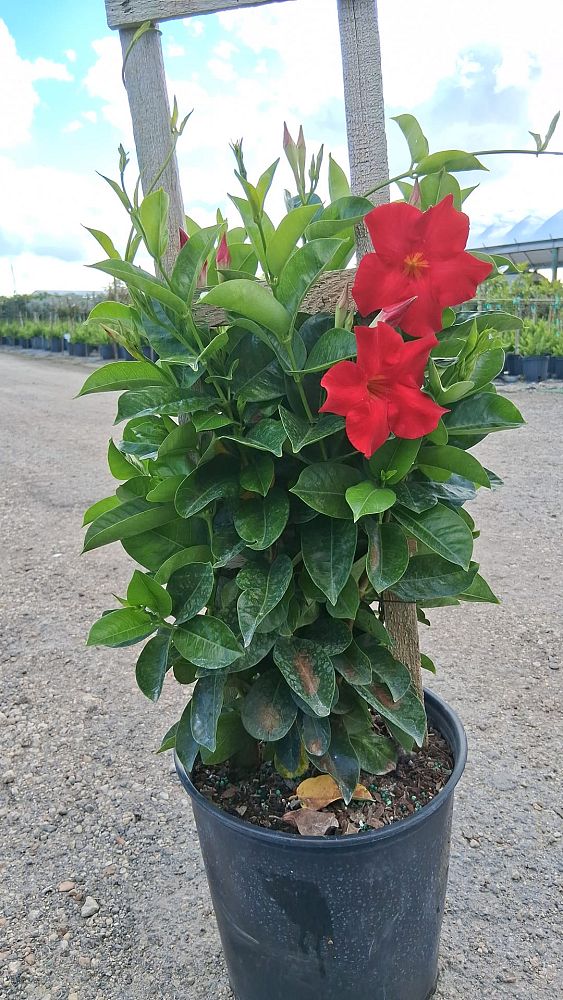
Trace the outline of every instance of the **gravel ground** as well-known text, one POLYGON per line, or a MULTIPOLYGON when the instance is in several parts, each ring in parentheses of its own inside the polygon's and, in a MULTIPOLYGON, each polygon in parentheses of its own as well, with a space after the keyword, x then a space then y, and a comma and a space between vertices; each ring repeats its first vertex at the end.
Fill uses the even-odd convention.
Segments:
MULTIPOLYGON (((171 759, 151 753, 183 702, 171 685, 156 708, 146 701, 134 686, 134 651, 86 649, 84 642, 90 622, 126 587, 131 565, 118 545, 80 557, 82 509, 112 489, 103 461, 113 417, 114 397, 96 396, 73 402, 89 363, 25 357, 3 348, 0 358, 4 427, 2 438, 2 575, 0 763, 0 995, 8 1000, 227 1000, 231 998, 188 801, 174 776, 171 759)), ((462 714, 469 736, 470 762, 457 793, 449 892, 442 947, 439 1000, 556 997, 562 985, 557 968, 562 813, 556 769, 561 760, 560 713, 563 580, 560 543, 561 533, 563 389, 508 387, 529 423, 523 431, 492 436, 480 449, 480 458, 505 479, 506 488, 475 502, 484 532, 477 546, 484 573, 505 603, 499 608, 475 605, 431 614, 436 628, 423 635, 423 648, 438 661, 439 677, 431 683, 462 714)))

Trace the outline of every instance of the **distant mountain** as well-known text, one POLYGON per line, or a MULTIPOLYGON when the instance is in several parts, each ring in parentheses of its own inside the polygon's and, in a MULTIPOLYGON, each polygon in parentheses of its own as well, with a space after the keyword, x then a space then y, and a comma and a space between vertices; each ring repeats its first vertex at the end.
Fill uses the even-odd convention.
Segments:
POLYGON ((470 242, 472 247, 492 247, 505 244, 531 242, 541 240, 563 238, 563 208, 546 220, 534 215, 529 215, 517 222, 499 219, 482 229, 472 226, 470 242))

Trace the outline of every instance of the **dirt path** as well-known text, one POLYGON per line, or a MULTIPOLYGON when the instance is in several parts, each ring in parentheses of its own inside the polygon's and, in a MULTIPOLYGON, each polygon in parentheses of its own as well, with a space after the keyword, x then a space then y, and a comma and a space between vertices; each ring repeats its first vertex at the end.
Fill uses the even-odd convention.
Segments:
MULTIPOLYGON (((0 771, 0 996, 35 1000, 228 1000, 229 991, 188 801, 173 773, 171 758, 151 755, 183 701, 171 685, 158 707, 151 706, 136 689, 132 668, 134 651, 86 649, 84 641, 90 622, 125 588, 131 565, 118 545, 79 557, 83 508, 112 490, 103 459, 113 419, 113 398, 96 396, 72 402, 87 369, 84 365, 26 358, 5 350, 0 353, 2 475, 0 517, 2 531, 0 771), (80 915, 87 895, 100 908, 91 918, 80 915), (70 892, 57 891, 64 880, 76 884, 70 892)), ((431 614, 436 629, 423 634, 423 648, 438 661, 439 677, 431 683, 461 713, 468 731, 471 761, 457 795, 448 904, 443 939, 439 1000, 536 1000, 558 996, 557 952, 557 865, 561 858, 561 797, 557 798, 557 774, 561 758, 561 657, 563 584, 561 536, 563 392, 510 388, 529 424, 523 431, 491 436, 479 457, 505 479, 506 488, 475 503, 484 530, 477 548, 483 571, 504 602, 501 608, 470 606, 431 614)), ((358 985, 358 1000, 372 1000, 358 985)))

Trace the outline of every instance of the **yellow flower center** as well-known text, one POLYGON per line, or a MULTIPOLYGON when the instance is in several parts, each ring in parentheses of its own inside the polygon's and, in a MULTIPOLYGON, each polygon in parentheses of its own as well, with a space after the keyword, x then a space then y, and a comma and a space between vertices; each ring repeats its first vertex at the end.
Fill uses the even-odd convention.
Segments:
POLYGON ((404 265, 406 274, 410 277, 418 278, 423 270, 429 267, 429 263, 423 256, 422 252, 418 251, 408 255, 404 259, 404 265))

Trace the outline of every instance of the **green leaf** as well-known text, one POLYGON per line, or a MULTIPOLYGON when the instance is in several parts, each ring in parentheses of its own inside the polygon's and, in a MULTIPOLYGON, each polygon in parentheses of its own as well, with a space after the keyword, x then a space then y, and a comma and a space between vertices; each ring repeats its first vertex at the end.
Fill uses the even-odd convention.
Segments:
POLYGON ((350 331, 338 327, 327 331, 319 337, 313 346, 303 369, 304 373, 311 373, 323 371, 340 361, 356 357, 357 347, 354 334, 350 331))
POLYGON ((461 449, 446 445, 439 447, 425 447, 419 452, 418 461, 419 466, 428 466, 446 470, 458 474, 474 483, 490 488, 490 482, 486 472, 474 456, 461 449))
POLYGON ((372 731, 364 733, 350 735, 350 741, 359 762, 361 769, 372 775, 383 775, 393 770, 397 762, 397 751, 393 741, 372 731))
POLYGON ((171 282, 173 290, 187 305, 191 306, 202 269, 214 244, 220 230, 220 226, 213 226, 194 233, 180 251, 177 257, 171 276, 171 282))
POLYGON ((470 602, 501 604, 499 600, 493 592, 485 580, 477 573, 474 577, 472 582, 463 592, 458 595, 461 600, 470 602))
POLYGON ((471 559, 473 544, 473 537, 469 528, 456 512, 439 503, 429 510, 418 514, 399 507, 394 511, 394 517, 409 533, 443 558, 467 570, 471 559))
POLYGON ((376 615, 373 609, 366 610, 365 605, 357 612, 355 624, 361 631, 375 638, 380 643, 387 646, 392 645, 392 641, 390 636, 385 627, 376 615))
POLYGON ((296 636, 288 639, 284 638, 278 639, 273 652, 274 661, 292 690, 296 692, 313 710, 319 716, 324 717, 329 716, 335 689, 335 676, 332 664, 324 649, 314 643, 296 636))
POLYGON ((105 252, 108 258, 116 259, 120 259, 120 254, 116 249, 110 237, 102 231, 92 228, 86 226, 87 231, 94 237, 105 252))
POLYGON ((82 526, 85 527, 99 516, 109 510, 110 510, 119 505, 120 502, 118 497, 114 495, 100 500, 91 505, 84 513, 82 526))
POLYGON ((370 519, 365 524, 368 537, 368 552, 366 560, 366 570, 369 581, 379 594, 392 587, 403 575, 408 565, 409 557, 407 540, 400 526, 392 523, 380 523, 370 519))
POLYGON ((375 479, 383 478, 386 485, 393 485, 401 480, 407 475, 416 459, 422 439, 416 439, 410 440, 397 438, 393 438, 380 447, 369 460, 368 464, 370 471, 375 479))
POLYGON ((242 592, 237 601, 238 620, 245 647, 250 645, 257 627, 280 602, 288 589, 293 573, 291 558, 282 554, 277 557, 271 565, 266 568, 256 565, 249 565, 239 572, 236 582, 242 592))
POLYGON ((218 619, 208 615, 201 615, 175 629, 173 638, 174 644, 183 657, 197 666, 212 670, 225 669, 241 655, 242 650, 230 628, 223 622, 218 619))
POLYGON ((351 520, 352 513, 346 501, 346 490, 358 483, 361 478, 359 471, 343 464, 329 461, 310 465, 302 471, 296 484, 290 490, 314 510, 332 517, 351 520))
POLYGON ((181 763, 189 774, 192 769, 199 750, 199 746, 193 736, 191 726, 191 701, 184 710, 177 727, 175 741, 175 747, 176 753, 181 763))
POLYGON ((271 742, 281 739, 291 728, 297 716, 297 708, 284 679, 276 669, 270 669, 260 676, 251 686, 243 702, 241 713, 242 722, 247 732, 256 739, 271 742))
POLYGON ((182 549, 165 560, 156 572, 154 578, 156 582, 163 585, 167 583, 173 573, 187 565, 194 563, 206 563, 210 561, 211 557, 211 551, 209 547, 201 545, 199 546, 192 546, 182 549))
POLYGON ((332 661, 335 668, 351 685, 360 685, 369 684, 372 679, 372 673, 371 664, 369 658, 363 650, 353 641, 345 651, 332 657, 332 661))
POLYGON ((109 259, 90 266, 122 281, 130 288, 135 288, 161 303, 180 316, 184 316, 187 310, 185 302, 165 285, 156 279, 153 275, 134 265, 125 261, 109 259))
POLYGON ((86 532, 83 551, 86 552, 106 544, 148 531, 153 528, 171 521, 175 516, 175 511, 172 504, 159 505, 152 504, 141 498, 124 503, 104 513, 91 523, 86 532))
POLYGON ((448 434, 442 419, 440 419, 436 429, 427 436, 427 440, 437 446, 447 445, 448 441, 448 434))
POLYGON ((351 194, 350 185, 347 176, 342 168, 338 164, 331 154, 329 154, 329 196, 332 203, 351 194))
POLYGON ((459 183, 455 177, 444 169, 438 172, 432 173, 422 179, 420 186, 421 209, 424 211, 437 204, 449 194, 453 195, 453 202, 454 206, 457 210, 461 210, 462 202, 462 195, 459 183))
POLYGON ((446 406, 459 400, 468 395, 475 387, 474 382, 468 380, 455 383, 451 385, 446 389, 436 394, 440 404, 446 406))
POLYGON ((147 492, 146 499, 151 502, 174 502, 176 491, 185 478, 186 470, 182 474, 177 476, 169 476, 165 479, 159 482, 147 492))
POLYGON ((301 629, 296 639, 304 639, 321 647, 329 657, 342 653, 350 644, 352 640, 352 634, 349 627, 345 623, 320 614, 313 623, 301 629))
POLYGON ((242 402, 263 402, 283 396, 285 392, 283 373, 277 360, 273 357, 271 348, 254 336, 246 336, 241 341, 231 356, 238 361, 238 366, 233 376, 232 391, 235 397, 242 402))
POLYGON ((200 751, 201 760, 206 764, 219 764, 231 758, 249 746, 250 740, 243 726, 239 713, 231 711, 222 713, 218 720, 216 738, 216 748, 213 753, 202 747, 200 751))
POLYGON ((267 549, 279 538, 287 523, 289 515, 289 500, 286 493, 274 487, 265 498, 260 497, 249 500, 242 500, 234 513, 234 524, 237 532, 250 548, 260 551, 267 549))
POLYGON ((168 583, 168 593, 171 600, 172 610, 176 620, 176 624, 179 625, 193 618, 207 605, 214 586, 214 576, 212 567, 210 563, 198 563, 194 562, 186 565, 172 574, 168 583))
POLYGON ((168 523, 136 536, 122 540, 123 548, 132 558, 153 572, 157 572, 165 561, 189 547, 201 544, 203 540, 207 539, 208 532, 204 523, 200 521, 187 522, 181 518, 177 517, 168 523))
POLYGON ((472 563, 467 571, 436 555, 422 555, 411 557, 406 571, 401 579, 393 588, 394 593, 399 599, 409 602, 424 602, 435 598, 448 597, 454 597, 463 592, 470 586, 477 571, 477 565, 472 563))
POLYGON ((481 393, 463 400, 452 407, 451 411, 444 416, 444 421, 450 436, 477 435, 482 435, 497 431, 519 427, 524 423, 523 417, 513 403, 508 399, 494 393, 481 393))
POLYGON ((284 307, 284 311, 294 321, 305 296, 320 274, 325 268, 340 246, 340 241, 336 239, 310 240, 305 246, 299 248, 289 259, 281 272, 276 290, 276 297, 278 301, 284 307))
POLYGON ((426 715, 423 705, 411 686, 400 700, 394 701, 391 697, 388 690, 384 685, 375 682, 368 686, 356 687, 357 692, 385 719, 389 721, 414 740, 419 747, 423 745, 426 729, 426 715))
POLYGON ((303 530, 301 538, 302 544, 303 562, 312 580, 334 606, 349 577, 355 555, 357 539, 357 528, 350 522, 327 517, 318 517, 303 530))
POLYGON ((218 720, 222 710, 226 675, 223 671, 215 670, 212 674, 198 680, 195 686, 191 703, 191 724, 192 734, 197 743, 212 752, 215 751, 217 741, 216 737, 218 720))
POLYGON ((184 480, 177 490, 175 502, 178 513, 184 518, 188 518, 204 509, 216 499, 236 496, 238 489, 238 463, 223 455, 215 458, 205 465, 199 467, 184 480))
POLYGON ((124 419, 153 415, 175 415, 195 412, 199 410, 207 410, 217 403, 215 396, 197 394, 188 389, 169 385, 153 387, 137 391, 128 391, 119 397, 116 424, 124 419))
POLYGON ((302 742, 300 729, 295 722, 291 729, 281 740, 276 742, 275 747, 274 766, 279 774, 286 779, 291 779, 303 774, 309 769, 309 760, 302 742))
POLYGON ((429 145, 416 118, 409 114, 402 114, 392 118, 399 126, 408 144, 411 157, 413 163, 417 163, 427 157, 429 153, 429 145))
POLYGON ((159 634, 148 640, 139 656, 136 666, 136 679, 138 686, 144 695, 155 703, 160 696, 165 678, 168 662, 168 655, 170 643, 170 634, 159 634))
POLYGON ((135 569, 127 591, 127 599, 129 604, 147 608, 157 613, 164 619, 172 613, 172 602, 169 594, 150 576, 135 569))
POLYGON ((504 370, 505 358, 505 351, 501 348, 497 348, 486 351, 479 355, 471 372, 470 377, 474 385, 473 391, 476 392, 480 390, 491 382, 504 370))
POLYGON ((452 172, 475 170, 488 170, 476 157, 469 153, 459 150, 445 150, 424 157, 418 162, 417 169, 418 174, 423 175, 437 172, 443 169, 452 172))
POLYGON ((437 502, 437 496, 435 495, 434 488, 430 483, 411 481, 399 482, 395 488, 398 503, 412 511, 421 512, 432 508, 437 502))
POLYGON ((339 719, 335 718, 331 720, 331 740, 329 749, 323 756, 314 759, 315 766, 320 770, 331 775, 338 785, 346 805, 350 802, 359 778, 360 765, 344 726, 339 719))
POLYGON ((240 484, 242 489, 251 492, 256 492, 265 498, 274 480, 274 466, 273 461, 268 454, 259 454, 250 460, 250 464, 242 470, 240 476, 240 484))
POLYGON ((179 723, 175 723, 167 732, 164 737, 159 748, 156 752, 161 753, 175 748, 176 736, 179 723))
POLYGON ((392 655, 390 651, 381 645, 372 636, 363 636, 358 640, 360 648, 369 658, 375 681, 385 685, 389 690, 393 700, 397 701, 405 694, 411 684, 411 677, 408 669, 392 655))
POLYGON ((96 645, 115 646, 137 642, 154 632, 156 627, 151 616, 144 611, 134 608, 123 608, 107 613, 94 623, 90 630, 87 642, 88 646, 96 645))
POLYGON ((349 620, 354 620, 359 607, 359 590, 358 585, 353 576, 350 576, 346 582, 334 606, 329 601, 326 605, 326 609, 331 617, 349 620))
POLYGON ((254 281, 247 279, 236 279, 220 283, 200 298, 200 303, 224 309, 229 312, 249 319, 264 326, 282 340, 286 339, 290 326, 291 319, 289 314, 281 303, 275 299, 269 291, 254 281))
POLYGON ((312 222, 307 231, 306 237, 310 240, 331 238, 336 236, 347 237, 353 226, 362 222, 366 215, 373 210, 373 203, 363 197, 353 196, 347 196, 330 203, 324 210, 316 221, 312 222))
POLYGON ((158 261, 164 256, 168 243, 168 228, 169 196, 164 189, 160 188, 145 196, 138 209, 138 217, 142 227, 146 246, 151 256, 158 261))
POLYGON ((235 441, 241 445, 245 445, 257 450, 270 452, 280 458, 282 454, 283 443, 286 439, 286 433, 284 428, 280 422, 269 418, 264 418, 259 423, 254 425, 245 437, 225 436, 224 439, 235 441))
POLYGON ((330 414, 321 414, 313 425, 297 416, 292 412, 280 405, 279 410, 282 423, 286 433, 291 443, 294 454, 298 453, 302 448, 307 446, 341 431, 345 428, 343 418, 330 414))
POLYGON ((370 481, 364 480, 356 486, 349 488, 346 492, 346 500, 353 513, 354 521, 365 515, 380 513, 392 507, 396 500, 396 495, 392 490, 380 488, 370 481))
POLYGON ((111 362, 97 369, 89 375, 77 396, 100 392, 117 391, 158 386, 170 387, 170 380, 161 368, 147 360, 148 361, 111 362))
POLYGON ((269 242, 267 250, 267 257, 270 270, 273 275, 277 277, 280 273, 311 220, 318 213, 318 204, 301 206, 295 208, 284 217, 269 242))
POLYGON ((299 727, 301 731, 301 736, 307 753, 315 757, 323 756, 327 752, 330 745, 331 737, 331 731, 330 720, 327 718, 321 718, 301 713, 298 720, 299 727))
POLYGON ((434 674, 436 674, 436 668, 434 663, 431 658, 426 655, 421 653, 421 668, 425 669, 434 674))
POLYGON ((206 431, 218 429, 230 425, 232 422, 230 418, 220 413, 201 413, 193 415, 193 423, 195 428, 198 433, 202 433, 206 431))

